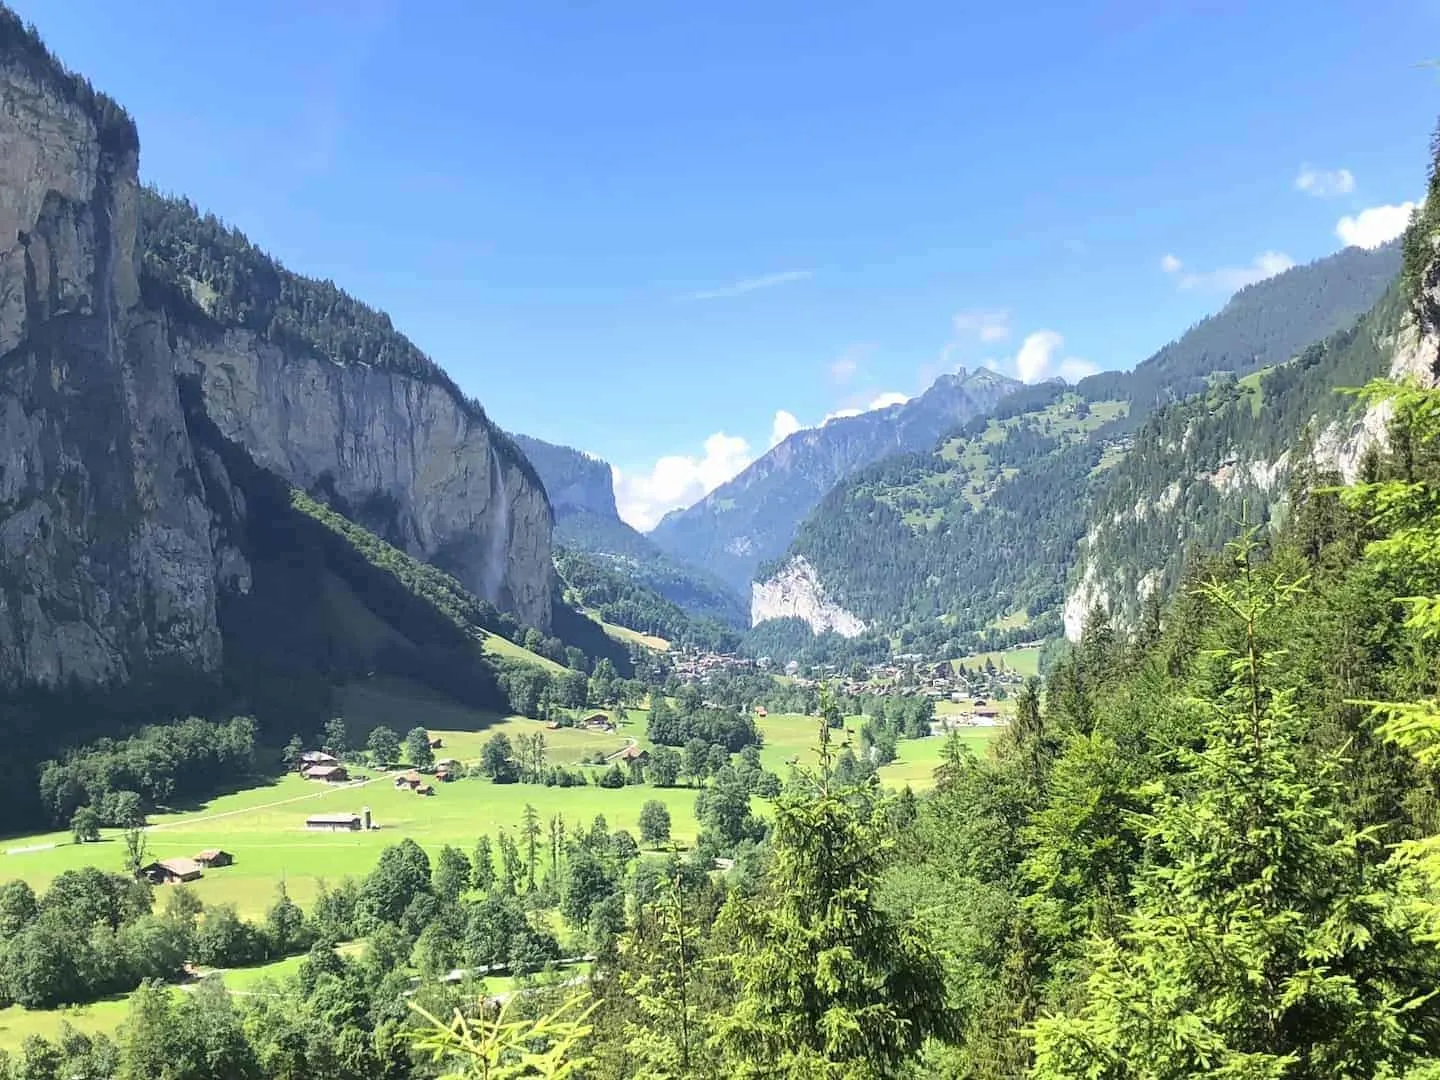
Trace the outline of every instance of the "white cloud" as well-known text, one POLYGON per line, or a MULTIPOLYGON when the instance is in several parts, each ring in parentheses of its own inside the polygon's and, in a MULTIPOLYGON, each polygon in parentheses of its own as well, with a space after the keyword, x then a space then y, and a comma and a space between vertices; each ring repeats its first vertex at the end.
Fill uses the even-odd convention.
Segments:
POLYGON ((807 279, 813 276, 813 272, 808 270, 790 270, 741 280, 712 289, 696 291, 690 294, 691 300, 706 300, 731 297, 807 279))
POLYGON ((1354 215, 1341 217, 1335 228, 1335 235, 1347 246, 1357 246, 1367 249, 1373 249, 1399 236, 1407 226, 1412 213, 1420 204, 1408 201, 1397 205, 1382 205, 1365 209, 1354 215))
POLYGON ((777 410, 773 419, 770 440, 770 447, 777 445, 792 434, 801 429, 803 425, 792 413, 786 410, 777 410))
POLYGON ((861 415, 864 410, 852 407, 842 409, 826 414, 821 422, 821 426, 828 423, 833 420, 847 418, 861 415))
POLYGON ((1044 329, 1028 334, 1014 357, 1003 360, 987 359, 981 362, 984 367, 1001 372, 1008 372, 1023 382, 1032 383, 1059 375, 1069 381, 1074 382, 1099 370, 1098 365, 1078 357, 1060 355, 1064 342, 1063 336, 1056 331, 1044 329))
POLYGON ((1162 257, 1160 264, 1163 271, 1171 275, 1178 275, 1179 286, 1183 289, 1215 289, 1231 293, 1292 268, 1295 264, 1294 260, 1284 252, 1266 251, 1255 257, 1249 265, 1237 267, 1222 267, 1207 271, 1184 271, 1182 261, 1170 253, 1162 257))
POLYGON ((955 314, 952 321, 955 334, 959 336, 968 336, 973 335, 983 342, 994 342, 1004 340, 1010 335, 1010 319, 1008 311, 1000 310, 976 310, 955 314))
POLYGON ((1302 166, 1294 182, 1296 189, 1312 197, 1327 198, 1350 193, 1354 190, 1355 184, 1354 176, 1348 169, 1322 170, 1306 164, 1302 166))
POLYGON ((829 370, 832 381, 838 384, 847 383, 855 374, 858 368, 858 362, 852 357, 846 354, 832 363, 829 370))
POLYGON ((744 438, 718 432, 705 439, 702 456, 670 455, 658 459, 648 472, 628 473, 611 466, 619 513, 623 520, 643 531, 653 527, 668 511, 692 504, 743 470, 752 460, 750 446, 744 438))
POLYGON ((871 411, 885 408, 907 402, 912 396, 901 392, 891 391, 879 395, 871 401, 865 411, 871 411))

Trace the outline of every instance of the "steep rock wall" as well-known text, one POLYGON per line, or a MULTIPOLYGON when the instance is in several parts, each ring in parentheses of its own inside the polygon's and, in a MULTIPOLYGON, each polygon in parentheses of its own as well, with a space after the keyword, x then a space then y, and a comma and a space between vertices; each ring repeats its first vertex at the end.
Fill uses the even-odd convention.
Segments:
POLYGON ((208 524, 174 382, 172 361, 150 318, 140 309, 135 260, 137 152, 132 142, 101 139, 92 103, 77 101, 62 80, 52 81, 16 65, 0 68, 0 244, 0 373, 0 684, 122 681, 171 660, 205 671, 217 667, 221 650, 208 524))
POLYGON ((533 626, 549 628, 554 579, 551 558, 551 513, 544 492, 498 452, 487 427, 464 408, 446 387, 364 365, 340 365, 309 355, 293 355, 244 331, 228 330, 214 337, 185 334, 178 345, 180 370, 199 377, 205 410, 224 436, 246 449, 255 461, 306 490, 323 489, 343 500, 364 523, 400 547, 455 574, 468 589, 533 626))

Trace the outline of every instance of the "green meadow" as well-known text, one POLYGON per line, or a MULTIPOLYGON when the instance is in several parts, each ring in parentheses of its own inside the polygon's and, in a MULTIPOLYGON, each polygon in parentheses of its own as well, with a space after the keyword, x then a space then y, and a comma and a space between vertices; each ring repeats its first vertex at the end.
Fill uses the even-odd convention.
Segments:
MULTIPOLYGON (((695 788, 641 785, 609 790, 592 785, 570 788, 515 784, 498 785, 477 776, 434 785, 435 794, 427 797, 394 786, 393 775, 357 765, 350 784, 326 785, 289 774, 178 811, 153 815, 146 835, 151 858, 190 856, 207 848, 223 848, 236 856, 234 865, 208 871, 191 886, 207 904, 231 903, 248 919, 259 920, 275 899, 280 883, 303 908, 311 904, 324 883, 367 874, 383 848, 409 836, 433 854, 448 843, 470 853, 478 836, 518 828, 525 804, 533 805, 544 821, 558 814, 573 827, 585 827, 600 814, 612 829, 623 828, 637 834, 641 806, 656 798, 671 809, 673 840, 684 846, 696 839, 695 788), (315 832, 305 829, 305 818, 315 814, 359 812, 368 807, 378 828, 370 832, 315 832)), ((618 732, 609 734, 573 729, 549 730, 538 720, 484 714, 442 702, 420 700, 391 686, 363 684, 346 688, 341 697, 353 733, 384 722, 401 732, 419 724, 444 741, 436 756, 475 763, 487 738, 502 732, 511 738, 543 732, 550 763, 577 766, 585 757, 621 750, 631 738, 645 748, 646 711, 632 709, 618 732)), ((0 880, 23 877, 39 891, 62 871, 89 865, 120 872, 125 854, 118 832, 106 830, 101 842, 77 845, 66 831, 15 837, 0 842, 0 880)), ((63 1021, 82 1031, 110 1031, 124 1018, 128 1000, 124 996, 81 1007, 35 1013, 16 1007, 0 1010, 0 1047, 15 1047, 28 1034, 57 1035, 63 1021)), ((814 764, 819 718, 777 713, 757 720, 764 737, 763 766, 785 777, 792 764, 814 764)), ((932 785, 944 738, 901 741, 898 760, 880 769, 883 783, 922 790, 932 785)), ((300 960, 292 958, 260 967, 223 973, 228 987, 246 992, 261 979, 286 975, 300 960)), ((853 717, 833 738, 857 748, 862 717, 853 717)), ((960 735, 978 753, 982 753, 994 730, 979 729, 960 735)), ((583 766, 596 775, 603 767, 583 766)))

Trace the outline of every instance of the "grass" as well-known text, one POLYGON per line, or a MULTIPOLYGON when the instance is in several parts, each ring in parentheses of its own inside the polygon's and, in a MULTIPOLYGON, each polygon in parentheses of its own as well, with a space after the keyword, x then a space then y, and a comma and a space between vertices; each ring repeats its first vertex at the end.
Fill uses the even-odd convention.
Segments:
POLYGON ((990 652, 971 654, 953 661, 957 665, 963 662, 968 668, 983 667, 988 659, 998 668, 1003 665, 1026 677, 1038 675, 1038 669, 1040 650, 1037 646, 990 652))
MULTIPOLYGON (((479 835, 517 828, 526 802, 534 805, 544 820, 558 814, 573 825, 587 824, 600 813, 612 829, 625 828, 637 835, 640 808, 654 798, 670 807, 673 838, 684 845, 695 840, 695 789, 630 786, 618 789, 497 785, 476 777, 436 785, 436 795, 426 798, 394 787, 390 778, 359 766, 354 772, 372 779, 360 786, 324 786, 289 774, 184 811, 155 815, 148 836, 151 857, 188 856, 206 847, 222 847, 237 856, 233 866, 209 871, 191 886, 208 905, 231 903, 248 919, 258 920, 274 901, 281 880, 294 901, 308 908, 324 883, 367 873, 384 847, 410 836, 434 856, 445 843, 470 851, 479 835), (368 833, 316 833, 304 829, 304 818, 317 813, 358 811, 369 806, 379 829, 368 833)), ((512 737, 543 732, 551 762, 571 764, 598 750, 612 752, 625 746, 627 732, 644 744, 645 711, 633 710, 621 735, 572 729, 547 730, 538 720, 502 717, 412 695, 407 687, 376 679, 346 687, 340 696, 353 731, 362 723, 387 723, 400 729, 422 724, 445 741, 439 756, 475 761, 485 740, 500 731, 512 737)), ((63 831, 9 839, 2 846, 0 880, 19 876, 41 890, 62 871, 91 864, 119 872, 124 857, 118 834, 108 829, 102 842, 77 846, 63 831)), ((56 1038, 65 1022, 85 1033, 112 1032, 127 1015, 128 995, 80 1007, 35 1013, 16 1006, 0 1010, 0 1047, 17 1048, 28 1034, 56 1038)), ((814 764, 818 718, 793 714, 774 714, 759 721, 766 741, 761 754, 763 765, 785 777, 791 762, 814 764)), ((945 739, 901 740, 898 760, 879 770, 885 785, 930 788, 945 739)), ((219 973, 230 989, 250 993, 261 981, 294 973, 299 956, 264 965, 219 973)), ((960 736, 979 753, 995 732, 979 728, 960 736)), ((852 717, 838 737, 857 746, 861 717, 852 717)), ((516 988, 514 979, 491 978, 486 988, 494 994, 516 988)))
POLYGON ((564 666, 519 645, 502 636, 485 631, 481 631, 482 648, 488 653, 496 657, 528 663, 542 668, 553 674, 563 674, 568 670, 564 666))
POLYGON ((629 628, 606 622, 597 618, 597 620, 608 635, 622 643, 635 644, 654 651, 668 651, 671 647, 670 642, 657 636, 644 634, 629 628))

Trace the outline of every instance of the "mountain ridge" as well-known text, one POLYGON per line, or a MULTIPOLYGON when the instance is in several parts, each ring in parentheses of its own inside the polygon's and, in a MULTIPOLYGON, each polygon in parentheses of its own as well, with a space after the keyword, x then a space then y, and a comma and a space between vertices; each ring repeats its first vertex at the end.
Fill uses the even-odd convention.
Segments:
POLYGON ((959 371, 941 376, 926 391, 909 401, 795 432, 694 505, 666 515, 647 536, 663 550, 684 561, 708 567, 736 591, 747 595, 755 568, 784 551, 800 521, 840 479, 888 453, 931 446, 940 435, 990 408, 1022 384, 985 368, 972 372, 959 371))

